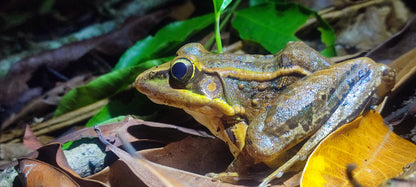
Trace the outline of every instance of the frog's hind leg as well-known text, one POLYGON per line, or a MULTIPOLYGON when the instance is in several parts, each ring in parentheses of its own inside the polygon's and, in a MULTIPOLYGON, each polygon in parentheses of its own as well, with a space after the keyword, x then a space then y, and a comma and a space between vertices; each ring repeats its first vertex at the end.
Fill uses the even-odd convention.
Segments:
POLYGON ((308 140, 306 142, 295 155, 276 170, 265 178, 264 178, 262 182, 259 186, 264 186, 271 182, 273 179, 282 177, 284 173, 288 171, 291 167, 300 161, 303 161, 307 159, 307 158, 314 149, 326 136, 327 135, 333 131, 338 128, 339 125, 331 125, 325 124, 308 140))
POLYGON ((325 138, 323 131, 332 131, 336 128, 328 126, 324 126, 308 140, 306 142, 297 153, 293 156, 286 162, 276 170, 265 178, 264 178, 262 182, 259 186, 265 186, 273 180, 273 179, 282 177, 285 172, 286 172, 293 166, 300 161, 301 161, 305 160, 308 156, 314 149, 317 144, 323 139, 325 138))
MULTIPOLYGON (((263 179, 262 183, 258 186, 264 186, 268 184, 272 179, 279 178, 286 172, 295 164, 300 161, 306 160, 307 158, 314 149, 325 137, 338 128, 343 125, 353 120, 355 116, 359 116, 360 113, 353 112, 349 114, 345 121, 341 120, 342 119, 341 115, 337 115, 339 111, 350 111, 352 110, 347 110, 343 107, 348 107, 348 105, 343 105, 337 109, 334 113, 322 127, 318 129, 318 131, 312 135, 310 139, 306 141, 306 142, 295 155, 267 177, 263 179)), ((362 111, 369 104, 362 106, 358 111, 362 111)))

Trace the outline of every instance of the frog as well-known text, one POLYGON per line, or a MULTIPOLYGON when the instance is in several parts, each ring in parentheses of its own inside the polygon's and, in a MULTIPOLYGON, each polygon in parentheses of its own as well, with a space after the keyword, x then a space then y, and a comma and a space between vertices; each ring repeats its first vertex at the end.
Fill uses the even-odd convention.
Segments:
POLYGON ((395 72, 386 65, 378 63, 366 57, 357 58, 338 63, 333 62, 302 42, 288 42, 284 49, 274 54, 267 55, 253 54, 210 53, 200 43, 189 43, 179 49, 175 58, 167 63, 154 67, 143 72, 137 77, 134 84, 137 90, 145 95, 155 103, 181 108, 209 130, 212 134, 226 143, 235 159, 224 173, 244 175, 250 166, 261 163, 274 170, 259 184, 264 186, 274 179, 280 177, 298 162, 303 161, 324 138, 341 126, 351 121, 382 101, 395 84, 395 72), (292 155, 282 163, 282 155, 299 146, 292 155))

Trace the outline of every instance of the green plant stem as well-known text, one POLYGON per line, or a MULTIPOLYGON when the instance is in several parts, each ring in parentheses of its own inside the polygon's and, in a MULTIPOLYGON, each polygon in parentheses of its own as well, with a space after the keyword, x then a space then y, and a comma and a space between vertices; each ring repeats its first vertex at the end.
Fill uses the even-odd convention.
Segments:
MULTIPOLYGON (((219 26, 219 28, 218 33, 221 30, 230 19, 232 15, 232 14, 236 9, 241 2, 241 0, 236 0, 233 4, 229 11, 227 11, 227 13, 225 17, 219 26)), ((215 32, 215 36, 210 37, 210 38, 207 42, 204 47, 207 49, 211 47, 215 39, 217 38, 216 34, 215 32)), ((215 25, 215 30, 217 29, 217 25, 215 25)), ((217 37, 220 38, 220 35, 217 37)), ((221 44, 221 48, 222 50, 222 46, 221 44)), ((216 22, 219 23, 219 22, 220 21, 216 22)), ((214 31, 216 32, 218 31, 214 31)))
POLYGON ((220 32, 220 23, 219 25, 220 18, 220 14, 217 14, 215 20, 216 18, 215 25, 215 37, 217 45, 217 51, 218 53, 222 53, 223 52, 222 48, 222 44, 220 32))

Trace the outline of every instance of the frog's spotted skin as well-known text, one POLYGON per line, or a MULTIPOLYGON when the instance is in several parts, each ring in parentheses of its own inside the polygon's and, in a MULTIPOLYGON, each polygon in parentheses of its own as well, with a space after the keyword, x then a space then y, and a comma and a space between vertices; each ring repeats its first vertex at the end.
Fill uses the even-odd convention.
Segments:
MULTIPOLYGON (((311 149, 331 132, 346 122, 350 121, 362 113, 366 108, 382 98, 394 86, 394 72, 386 66, 377 64, 368 58, 361 58, 333 65, 324 57, 301 42, 288 43, 285 49, 274 55, 254 55, 212 54, 196 43, 188 44, 178 50, 178 56, 170 62, 150 69, 138 76, 135 83, 138 90, 146 95, 154 102, 181 108, 190 114, 199 122, 205 126, 215 135, 227 143, 236 159, 228 171, 244 172, 246 166, 259 162, 263 162, 272 167, 277 168, 276 159, 279 155, 308 137, 312 137, 292 160, 294 162, 308 155, 311 149)), ((277 172, 283 172, 293 163, 289 163, 282 166, 277 172)), ((274 177, 268 177, 265 182, 269 180, 274 177)))
MULTIPOLYGON (((146 95, 154 102, 181 108, 191 115, 198 121, 209 129, 214 135, 227 142, 233 155, 237 156, 242 149, 244 140, 239 140, 238 137, 244 137, 232 133, 243 131, 235 129, 234 124, 243 123, 247 124, 270 106, 273 99, 288 85, 317 70, 328 68, 331 64, 327 59, 301 42, 294 42, 288 44, 284 50, 274 55, 247 55, 225 54, 213 54, 207 51, 199 44, 195 43, 187 44, 177 51, 178 56, 172 61, 150 69, 138 76, 135 83, 138 90, 146 95), (171 70, 177 63, 184 63, 188 68, 182 79, 177 79, 171 70)), ((243 125, 239 126, 244 129, 243 125)))

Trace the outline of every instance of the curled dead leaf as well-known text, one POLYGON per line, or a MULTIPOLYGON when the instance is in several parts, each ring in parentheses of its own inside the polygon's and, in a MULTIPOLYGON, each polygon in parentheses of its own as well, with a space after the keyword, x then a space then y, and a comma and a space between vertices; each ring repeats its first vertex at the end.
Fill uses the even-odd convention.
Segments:
POLYGON ((391 67, 394 68, 397 74, 396 78, 397 82, 393 90, 394 91, 399 87, 401 86, 408 80, 416 73, 416 48, 413 48, 412 50, 408 52, 401 56, 390 64, 391 67))
POLYGON ((24 175, 26 184, 28 187, 35 186, 58 186, 58 185, 62 186, 75 187, 79 186, 75 181, 71 179, 71 177, 61 170, 53 166, 43 162, 36 160, 29 159, 25 159, 20 162, 20 169, 24 175))
POLYGON ((301 181, 301 185, 306 186, 352 186, 351 182, 348 178, 347 165, 355 163, 357 167, 352 171, 352 179, 363 186, 376 186, 385 181, 402 173, 402 169, 409 163, 415 162, 416 154, 416 145, 402 138, 395 134, 385 125, 382 117, 374 111, 370 111, 364 116, 358 118, 352 122, 343 126, 326 138, 315 150, 310 157, 304 170, 301 181))
POLYGON ((25 129, 25 133, 23 138, 23 142, 26 147, 27 148, 31 150, 36 150, 43 146, 43 145, 33 133, 29 125, 26 125, 25 129))
POLYGON ((99 139, 114 153, 119 157, 123 165, 128 166, 123 168, 131 173, 148 186, 214 186, 234 186, 234 185, 222 183, 221 181, 212 181, 211 178, 177 169, 157 164, 149 161, 139 154, 133 156, 121 149, 117 147, 105 140, 101 133, 101 130, 97 126, 96 130, 99 135, 99 139))
POLYGON ((141 154, 148 160, 159 164, 202 175, 213 172, 218 173, 225 171, 227 167, 231 162, 233 158, 225 143, 218 139, 205 138, 188 136, 188 137, 180 141, 171 143, 162 148, 147 149, 139 152, 141 154))
MULTIPOLYGON (((21 169, 21 171, 24 171, 25 164, 25 160, 33 160, 37 162, 41 162, 49 165, 57 169, 61 172, 65 173, 65 175, 69 176, 72 180, 76 182, 77 185, 84 186, 99 187, 106 186, 105 184, 98 181, 91 180, 82 178, 70 167, 62 150, 61 145, 57 143, 52 143, 54 144, 49 144, 44 146, 40 148, 36 151, 31 154, 30 158, 25 158, 19 161, 19 166, 21 169)), ((50 176, 48 173, 38 174, 38 177, 45 177, 49 178, 54 176, 56 174, 53 172, 50 176)), ((56 184, 61 184, 56 182, 55 184, 50 186, 57 186, 56 184)))
MULTIPOLYGON (((135 118, 131 116, 126 116, 124 121, 111 123, 99 126, 102 133, 104 137, 114 140, 114 145, 118 146, 122 144, 116 135, 117 132, 121 132, 129 142, 141 140, 153 140, 161 142, 168 143, 180 140, 184 138, 188 135, 203 137, 212 137, 205 132, 173 125, 162 123, 152 122, 140 120, 135 118)), ((95 132, 93 127, 85 128, 62 136, 53 142, 65 143, 71 141, 78 140, 82 138, 98 137, 95 132)))

